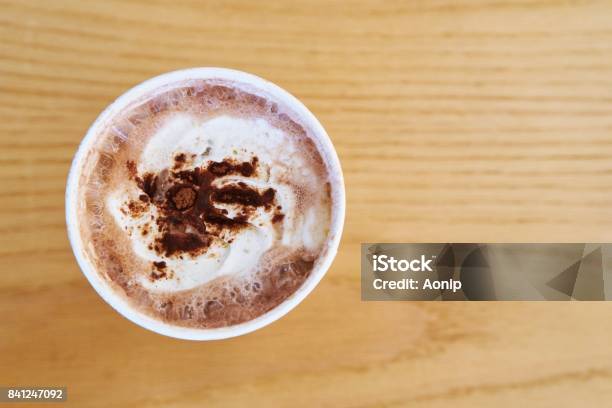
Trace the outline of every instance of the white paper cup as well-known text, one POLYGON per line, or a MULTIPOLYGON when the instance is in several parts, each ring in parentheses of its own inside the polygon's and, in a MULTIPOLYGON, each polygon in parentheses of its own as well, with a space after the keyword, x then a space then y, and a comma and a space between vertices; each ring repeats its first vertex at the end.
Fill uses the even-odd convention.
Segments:
POLYGON ((166 73, 139 84, 122 95, 103 111, 90 128, 81 143, 75 156, 68 176, 66 192, 66 218, 69 240, 78 263, 83 273, 97 292, 105 301, 126 318, 147 329, 164 335, 182 339, 197 340, 209 340, 229 338, 245 334, 261 328, 279 319, 299 304, 316 286, 328 270, 336 254, 342 233, 345 213, 345 194, 342 172, 336 152, 325 130, 316 118, 300 101, 284 90, 270 82, 256 76, 239 71, 221 68, 194 68, 166 73), (97 136, 109 120, 131 103, 152 90, 175 82, 192 79, 214 79, 214 78, 246 84, 251 88, 267 94, 289 108, 310 131, 327 163, 331 181, 334 205, 327 247, 304 283, 286 300, 268 312, 252 320, 228 327, 209 329, 187 328, 169 324, 153 318, 132 307, 124 296, 118 293, 100 276, 87 256, 79 229, 78 209, 83 203, 79 198, 79 189, 78 182, 83 165, 83 161, 97 136))

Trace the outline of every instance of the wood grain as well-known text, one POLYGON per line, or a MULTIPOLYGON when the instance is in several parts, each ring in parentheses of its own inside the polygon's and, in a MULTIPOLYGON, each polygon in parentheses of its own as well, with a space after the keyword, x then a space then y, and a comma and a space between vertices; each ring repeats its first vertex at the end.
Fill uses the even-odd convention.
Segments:
POLYGON ((70 406, 182 407, 187 406, 413 406, 417 407, 530 406, 607 406, 612 398, 612 307, 610 303, 361 303, 358 252, 360 242, 557 242, 612 241, 612 1, 535 0, 325 1, 290 2, 129 0, 83 1, 0 1, 0 385, 67 385, 70 406), (271 326, 250 335, 226 341, 197 343, 174 340, 141 330, 118 315, 93 292, 75 264, 66 237, 63 214, 65 180, 72 155, 87 128, 106 105, 132 85, 162 72, 193 66, 222 66, 245 70, 271 80, 298 96, 320 118, 333 140, 344 168, 348 198, 346 226, 338 258, 320 286, 295 311, 271 326))

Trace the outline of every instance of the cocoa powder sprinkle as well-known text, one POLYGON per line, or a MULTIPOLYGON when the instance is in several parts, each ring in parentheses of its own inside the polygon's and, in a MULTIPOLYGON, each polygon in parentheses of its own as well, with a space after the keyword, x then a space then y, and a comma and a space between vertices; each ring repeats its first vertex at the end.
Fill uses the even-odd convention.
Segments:
POLYGON ((186 187, 181 187, 176 193, 172 198, 171 198, 175 206, 179 210, 183 210, 192 207, 194 203, 196 197, 196 193, 192 188, 186 187))
MULTIPOLYGON (((229 175, 240 175, 244 177, 251 177, 257 174, 258 159, 254 156, 250 161, 238 162, 231 159, 225 159, 219 162, 211 161, 204 166, 191 169, 166 169, 156 174, 146 173, 140 177, 136 174, 134 178, 138 187, 144 192, 139 197, 143 203, 151 203, 156 206, 158 215, 155 221, 158 232, 153 248, 158 254, 167 257, 176 256, 180 258, 185 254, 196 255, 206 250, 215 239, 222 239, 227 243, 233 239, 232 233, 249 225, 249 219, 257 207, 262 207, 267 211, 276 209, 272 222, 279 222, 285 216, 280 213, 275 202, 277 192, 271 188, 262 190, 240 182, 217 187, 214 180, 229 175), (238 206, 232 217, 226 208, 218 208, 218 204, 238 206)), ((174 156, 175 164, 183 163, 186 159, 184 152, 174 156)))

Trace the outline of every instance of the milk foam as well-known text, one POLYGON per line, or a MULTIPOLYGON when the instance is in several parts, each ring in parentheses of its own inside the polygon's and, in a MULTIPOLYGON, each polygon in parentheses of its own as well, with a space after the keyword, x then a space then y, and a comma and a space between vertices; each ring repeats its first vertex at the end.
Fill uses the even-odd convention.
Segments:
MULTIPOLYGON (((217 240, 202 254, 196 256, 186 255, 181 259, 161 256, 150 248, 158 231, 155 223, 150 221, 157 218, 157 208, 152 205, 136 217, 125 212, 125 204, 138 198, 143 192, 133 183, 127 181, 107 196, 106 206, 119 227, 128 233, 133 252, 141 260, 148 263, 164 261, 169 272, 165 279, 149 280, 149 271, 135 274, 134 279, 147 290, 156 293, 176 292, 194 288, 221 277, 238 277, 254 273, 261 257, 274 245, 281 245, 290 250, 302 248, 306 250, 320 248, 327 236, 330 215, 328 205, 315 202, 302 212, 297 208, 301 187, 314 183, 316 178, 296 140, 262 118, 245 118, 226 114, 214 117, 203 117, 183 112, 168 115, 147 141, 136 163, 139 175, 149 172, 156 173, 172 168, 176 154, 187 153, 192 159, 187 168, 204 167, 211 161, 221 161, 228 158, 246 162, 257 156, 259 162, 259 170, 255 177, 244 177, 234 174, 219 178, 214 182, 217 187, 239 182, 262 189, 273 188, 276 192, 276 201, 285 215, 282 221, 276 224, 272 222, 272 214, 259 208, 249 220, 249 226, 237 232, 230 241, 217 240), (150 231, 145 235, 140 234, 144 227, 150 231)), ((226 208, 230 217, 237 213, 236 205, 216 203, 217 208, 226 208)))

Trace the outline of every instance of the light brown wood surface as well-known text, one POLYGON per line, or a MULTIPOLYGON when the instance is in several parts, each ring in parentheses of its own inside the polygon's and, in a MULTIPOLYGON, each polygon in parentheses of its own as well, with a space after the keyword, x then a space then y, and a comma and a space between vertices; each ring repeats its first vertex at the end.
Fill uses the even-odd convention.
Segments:
POLYGON ((306 1, 302 2, 115 0, 96 1, 0 1, 0 385, 67 385, 70 406, 126 407, 293 406, 341 407, 408 406, 422 407, 609 406, 612 402, 612 303, 464 303, 360 302, 359 255, 360 242, 612 242, 612 1, 499 0, 363 1, 306 1), (64 186, 70 161, 86 129, 107 104, 134 84, 163 72, 192 66, 223 66, 249 71, 277 83, 301 99, 322 121, 336 146, 345 174, 348 204, 345 231, 337 259, 317 289, 293 312, 269 327, 238 339, 200 343, 175 340, 145 331, 118 315, 98 297, 79 271, 67 242, 64 220, 64 186))

